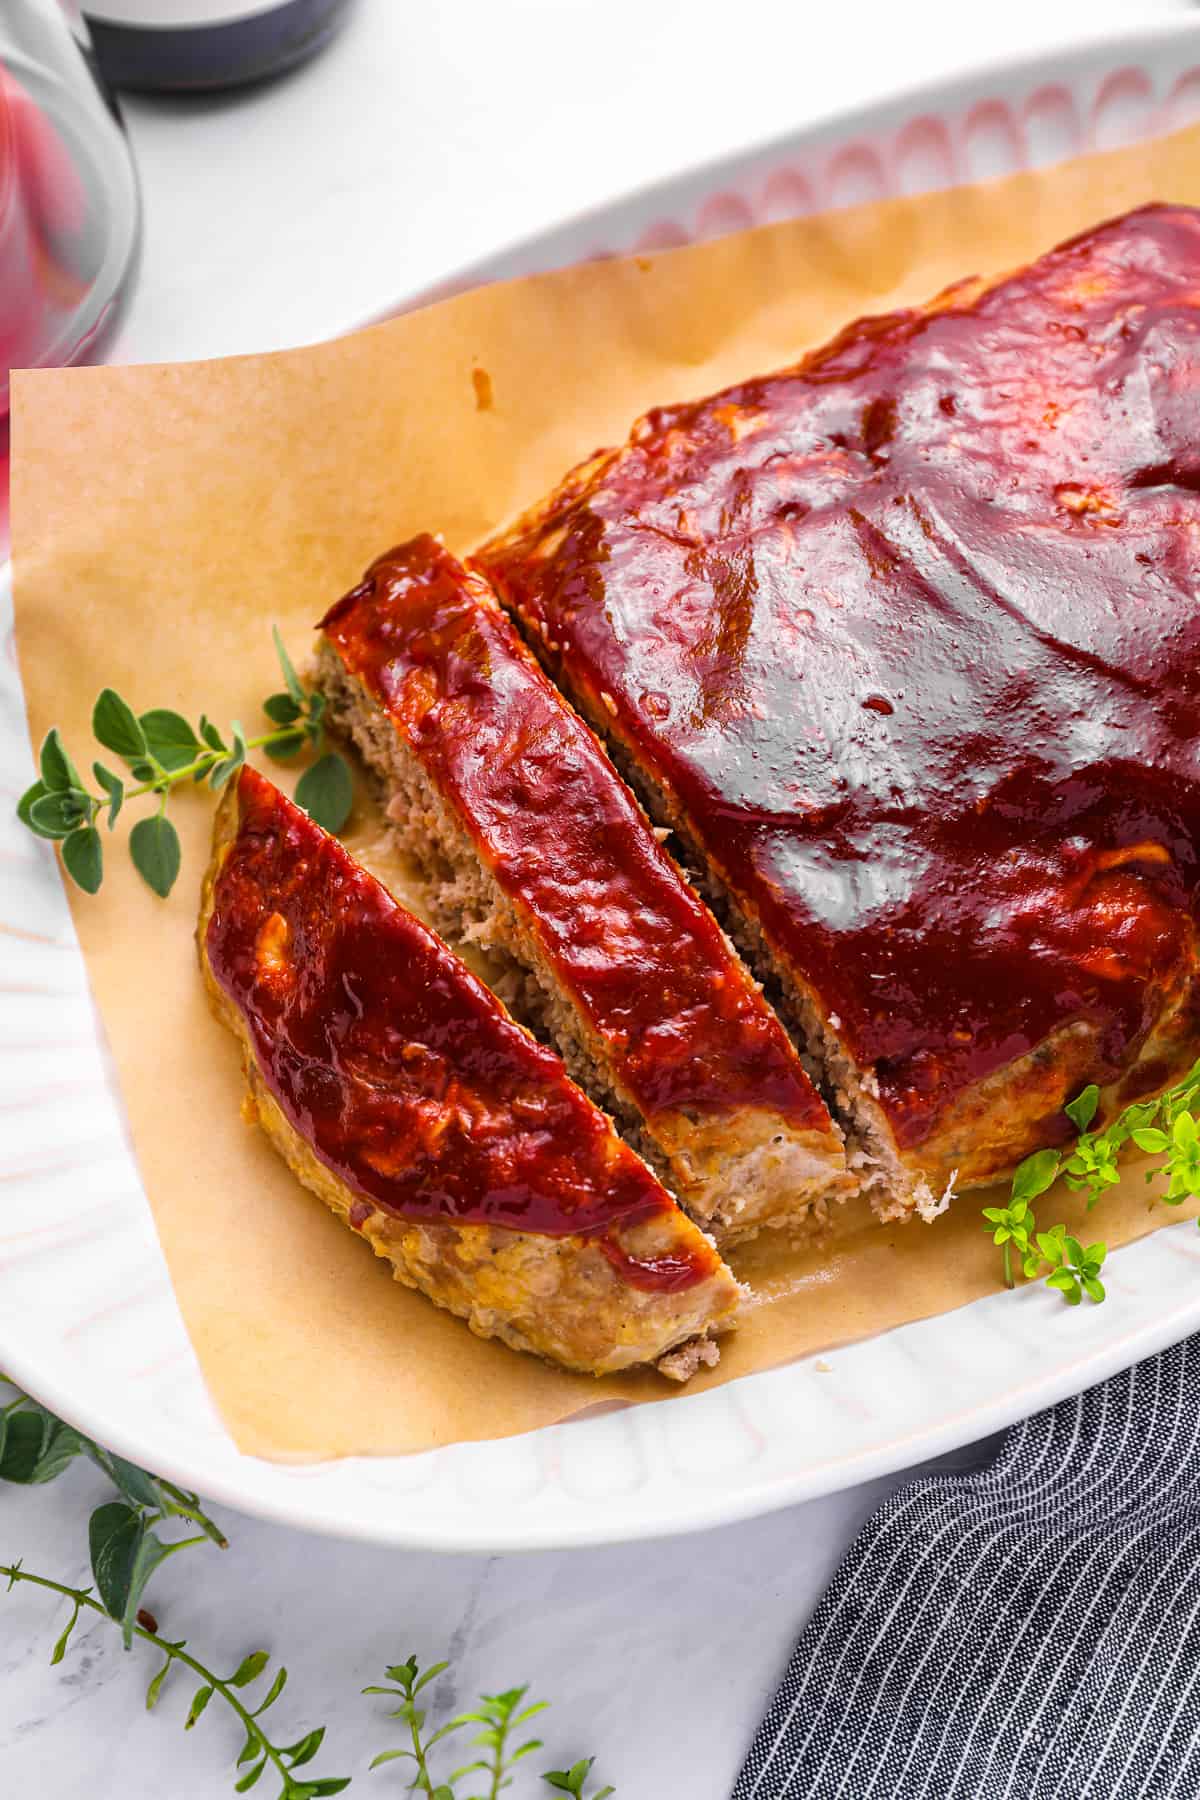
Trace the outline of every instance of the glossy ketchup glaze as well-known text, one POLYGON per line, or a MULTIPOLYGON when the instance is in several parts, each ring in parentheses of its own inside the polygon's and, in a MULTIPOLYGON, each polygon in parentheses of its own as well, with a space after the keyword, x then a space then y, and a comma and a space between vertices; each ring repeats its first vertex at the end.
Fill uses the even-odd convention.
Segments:
POLYGON ((543 641, 569 692, 612 713, 615 731, 685 810, 710 860, 803 982, 816 992, 860 1063, 874 1068, 899 1143, 919 1145, 960 1090, 1080 1020, 1096 1031, 1099 1081, 1127 1067, 1170 993, 1194 993, 1200 793, 1200 214, 1160 206, 1099 227, 987 291, 964 287, 933 307, 860 322, 794 369, 643 418, 625 448, 580 474, 477 561, 543 641))
POLYGON ((481 577, 469 573, 432 538, 424 535, 378 559, 363 583, 334 608, 322 624, 349 669, 364 682, 458 814, 496 880, 532 924, 541 948, 606 1044, 624 1082, 646 1117, 676 1109, 707 1113, 761 1106, 812 1130, 829 1130, 829 1116, 779 1023, 728 948, 712 917, 681 878, 593 735, 547 680, 481 577))
POLYGON ((641 1259, 620 1243, 621 1230, 676 1211, 669 1195, 568 1078, 557 1056, 530 1040, 459 960, 328 835, 258 773, 246 768, 239 779, 239 825, 216 881, 205 947, 214 979, 246 1020, 258 1068, 285 1115, 323 1163, 362 1198, 404 1219, 482 1223, 553 1237, 576 1235, 595 1240, 631 1286, 677 1292, 710 1276, 720 1264, 698 1233, 690 1252, 641 1259))

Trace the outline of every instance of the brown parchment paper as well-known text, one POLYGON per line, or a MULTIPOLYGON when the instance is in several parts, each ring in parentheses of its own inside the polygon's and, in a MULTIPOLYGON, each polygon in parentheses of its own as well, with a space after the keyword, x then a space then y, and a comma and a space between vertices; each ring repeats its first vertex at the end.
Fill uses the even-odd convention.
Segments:
MULTIPOLYGON (((1074 232, 1151 198, 1200 204, 1200 130, 991 184, 763 228, 700 247, 591 265, 474 292, 314 349, 192 365, 37 372, 14 377, 13 521, 18 643, 34 741, 56 723, 82 763, 96 691, 111 683, 140 710, 160 705, 258 723, 260 698, 278 686, 269 629, 277 621, 296 654, 306 649, 312 624, 382 548, 419 529, 441 530, 452 548, 466 548, 597 446, 622 440, 639 411, 782 365, 859 313, 922 300, 955 278, 1019 265, 1074 232)), ((209 1386, 238 1445, 259 1455, 298 1458, 407 1450, 528 1430, 604 1400, 663 1401, 674 1392, 653 1375, 594 1383, 486 1343, 394 1282, 368 1249, 298 1186, 260 1134, 241 1123, 238 1054, 203 1002, 191 936, 213 809, 208 796, 189 792, 172 804, 183 841, 183 873, 168 903, 149 895, 114 842, 101 894, 70 897, 92 984, 114 1052, 137 1155, 179 1302, 209 1386)), ((996 1289, 997 1254, 980 1228, 978 1195, 968 1195, 933 1227, 872 1228, 860 1203, 846 1209, 825 1247, 791 1255, 761 1244, 736 1260, 759 1296, 704 1386, 957 1306, 996 1289)), ((1106 1202, 1093 1232, 1118 1245, 1180 1216, 1151 1205, 1137 1171, 1106 1202)), ((368 844, 377 826, 360 804, 348 836, 368 844)))

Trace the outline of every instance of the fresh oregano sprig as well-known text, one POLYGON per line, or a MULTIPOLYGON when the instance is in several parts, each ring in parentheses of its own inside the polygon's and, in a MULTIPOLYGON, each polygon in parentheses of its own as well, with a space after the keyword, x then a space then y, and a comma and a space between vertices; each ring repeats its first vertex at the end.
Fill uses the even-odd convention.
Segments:
POLYGON ((987 1228, 1002 1251, 1006 1285, 1014 1285, 1013 1252, 1017 1254, 1027 1280, 1046 1270, 1046 1284, 1061 1292, 1069 1304, 1078 1304, 1085 1294, 1097 1304, 1105 1299, 1105 1289, 1098 1275, 1108 1253, 1103 1242, 1084 1247, 1061 1224, 1040 1232, 1031 1204, 1061 1176, 1072 1190, 1086 1192, 1088 1211, 1120 1178, 1118 1156, 1130 1141, 1145 1154, 1161 1158, 1144 1176, 1147 1184, 1166 1174, 1165 1203, 1175 1205, 1200 1193, 1200 1129, 1195 1112, 1200 1101, 1200 1064, 1198 1060, 1185 1077, 1159 1096, 1129 1105, 1104 1130, 1089 1130, 1099 1108, 1100 1092, 1095 1083, 1086 1087, 1063 1109, 1080 1134, 1072 1147, 1040 1150, 1025 1159, 1014 1172, 1009 1205, 982 1209, 987 1228))
MULTIPOLYGON (((481 1696, 478 1706, 455 1716, 426 1736, 427 1709, 419 1702, 423 1691, 450 1666, 444 1661, 422 1670, 414 1654, 403 1662, 385 1669, 390 1686, 370 1685, 362 1691, 368 1695, 385 1695, 400 1701, 388 1716, 406 1724, 410 1741, 402 1747, 385 1750, 374 1757, 370 1769, 400 1761, 412 1763, 406 1792, 434 1800, 494 1800, 513 1783, 513 1773, 520 1763, 543 1747, 541 1739, 528 1738, 517 1744, 513 1739, 548 1703, 539 1701, 526 1704, 527 1684, 497 1694, 481 1696), (484 1754, 437 1778, 430 1756, 439 1744, 472 1727, 477 1728, 468 1745, 484 1754), (462 1794, 459 1785, 469 1777, 476 1777, 470 1794, 462 1794)), ((615 1791, 610 1785, 585 1794, 585 1785, 595 1759, 587 1757, 565 1770, 547 1771, 541 1779, 551 1788, 581 1800, 607 1800, 615 1791)))
POLYGON ((1083 1133, 1063 1164, 1062 1172, 1069 1187, 1088 1192, 1088 1208, 1119 1179, 1117 1157, 1130 1141, 1144 1153, 1164 1159, 1144 1176, 1148 1184, 1164 1173, 1169 1177, 1164 1201, 1175 1205, 1200 1192, 1200 1132, 1195 1114, 1200 1100, 1200 1060, 1185 1077, 1159 1096, 1129 1105, 1104 1131, 1087 1131, 1099 1105, 1099 1090, 1093 1085, 1085 1088, 1066 1110, 1083 1133))
MULTIPOLYGON (((261 748, 274 760, 288 762, 305 749, 323 749, 325 696, 302 686, 276 627, 273 635, 285 686, 262 703, 273 729, 248 740, 236 720, 229 728, 229 742, 205 714, 195 728, 176 711, 159 707, 139 714, 113 688, 104 688, 94 705, 92 723, 94 738, 126 766, 121 773, 96 760, 91 765, 97 789, 87 787, 55 728, 48 733, 40 751, 39 776, 18 801, 17 816, 35 834, 58 843, 64 868, 79 887, 91 894, 99 890, 105 866, 98 820, 102 813, 110 833, 126 803, 152 795, 157 801, 156 811, 134 823, 129 838, 130 855, 138 872, 155 893, 166 898, 178 877, 181 855, 178 833, 166 813, 170 793, 183 782, 221 788, 241 769, 249 750, 261 748)), ((300 776, 295 799, 325 829, 337 832, 346 821, 352 801, 352 782, 347 762, 336 752, 325 752, 300 776)))
POLYGON ((1078 1305, 1085 1293, 1095 1303, 1102 1303, 1106 1297, 1106 1291, 1098 1275, 1107 1255, 1107 1248, 1102 1242, 1083 1248, 1078 1240, 1067 1232, 1065 1225, 1059 1224, 1046 1233, 1037 1233, 1038 1248, 1043 1262, 1051 1271, 1046 1277, 1046 1285, 1061 1292, 1068 1305, 1078 1305))

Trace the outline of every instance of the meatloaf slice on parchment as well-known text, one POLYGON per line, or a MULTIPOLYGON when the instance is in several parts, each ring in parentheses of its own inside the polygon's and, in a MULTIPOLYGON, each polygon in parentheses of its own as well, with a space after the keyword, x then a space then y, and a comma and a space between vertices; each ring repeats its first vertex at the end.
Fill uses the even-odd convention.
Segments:
POLYGON ((430 878, 435 921, 448 935, 463 931, 510 959, 520 973, 515 1005, 561 1049, 572 1074, 620 1123, 691 1214, 725 1242, 767 1226, 795 1226, 848 1188, 843 1144, 785 1032, 708 911, 681 875, 593 734, 556 692, 483 582, 427 535, 387 553, 324 621, 318 673, 333 724, 351 735, 383 786, 397 837, 430 878))
POLYGON ((684 1214, 602 1114, 569 1080, 558 1056, 533 1040, 447 947, 264 777, 246 767, 219 807, 198 929, 201 963, 215 1011, 237 1036, 258 1121, 298 1177, 392 1264, 397 1278, 466 1320, 473 1330, 573 1369, 599 1374, 650 1362, 678 1380, 717 1358, 713 1335, 733 1323, 740 1291, 710 1241, 684 1214))
POLYGON ((950 1188, 997 1180, 1033 1148, 1065 1141, 1064 1101, 1089 1081, 1100 1084, 1106 1111, 1165 1085, 1194 1061, 1200 1024, 1200 606, 1200 212, 1159 205, 1097 227, 1000 282, 955 287, 928 306, 860 322, 789 370, 645 415, 623 447, 594 457, 475 558, 570 698, 602 734, 653 817, 685 838, 719 911, 764 975, 773 975, 852 1132, 851 1161, 873 1173, 882 1214, 936 1213, 950 1188))

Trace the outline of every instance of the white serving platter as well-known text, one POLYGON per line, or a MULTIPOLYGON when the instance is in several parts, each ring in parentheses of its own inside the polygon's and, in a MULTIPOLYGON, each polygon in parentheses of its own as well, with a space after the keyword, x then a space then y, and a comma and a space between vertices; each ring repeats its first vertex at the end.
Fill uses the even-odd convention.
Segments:
MULTIPOLYGON (((0 578, 0 1368, 67 1419, 128 1457, 224 1503, 311 1530, 428 1549, 506 1551, 611 1542, 716 1526, 847 1486, 959 1446, 1099 1380, 1200 1327, 1200 1236, 1193 1225, 1173 1226, 1115 1254, 1106 1306, 1072 1309, 1033 1286, 703 1395, 585 1418, 523 1437, 412 1456, 284 1467, 240 1454, 221 1424, 185 1332, 140 1181, 52 852, 18 826, 12 807, 33 774, 13 641, 10 589, 0 578)), ((1183 21, 977 72, 832 121, 623 199, 455 275, 437 294, 601 254, 680 243, 787 215, 999 173, 1145 137, 1200 117, 1200 22, 1183 21)), ((391 312, 438 296, 428 293, 401 301, 391 312)))

